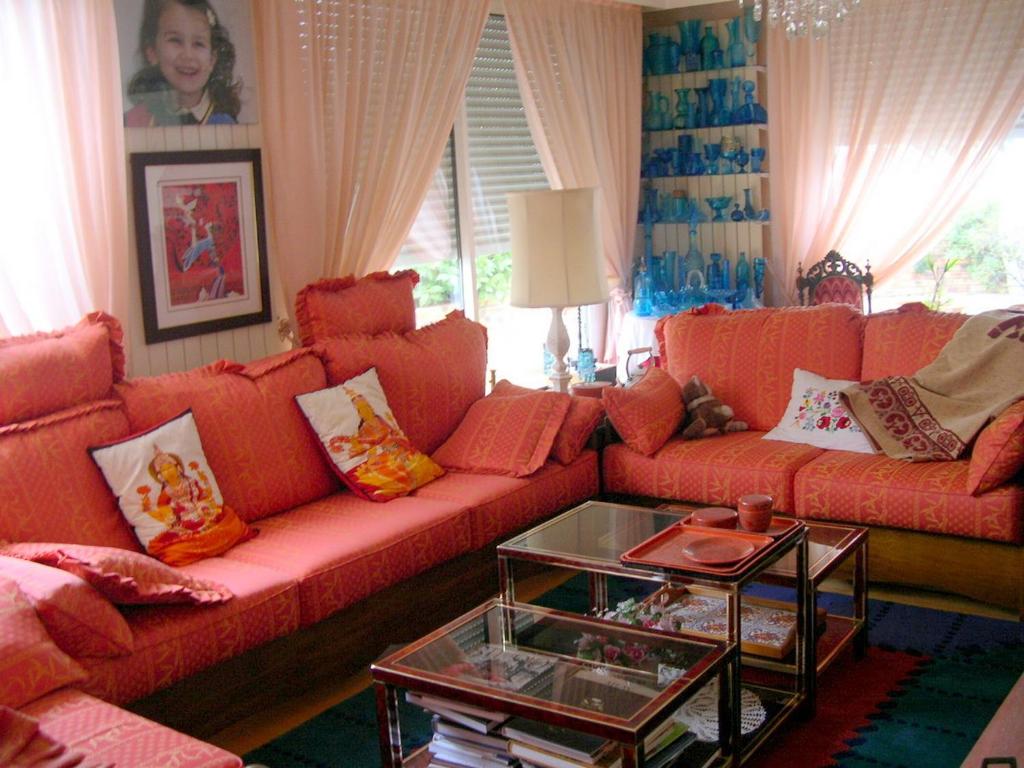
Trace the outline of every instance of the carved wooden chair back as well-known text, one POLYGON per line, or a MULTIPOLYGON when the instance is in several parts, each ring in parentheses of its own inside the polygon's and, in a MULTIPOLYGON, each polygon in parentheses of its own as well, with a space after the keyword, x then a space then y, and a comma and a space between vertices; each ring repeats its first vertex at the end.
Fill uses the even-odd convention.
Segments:
POLYGON ((864 312, 864 295, 866 294, 868 315, 872 312, 871 300, 873 281, 869 262, 863 271, 857 266, 843 258, 837 251, 832 250, 820 261, 810 267, 805 276, 801 263, 798 267, 797 286, 800 304, 816 305, 828 302, 837 302, 851 305, 864 312))

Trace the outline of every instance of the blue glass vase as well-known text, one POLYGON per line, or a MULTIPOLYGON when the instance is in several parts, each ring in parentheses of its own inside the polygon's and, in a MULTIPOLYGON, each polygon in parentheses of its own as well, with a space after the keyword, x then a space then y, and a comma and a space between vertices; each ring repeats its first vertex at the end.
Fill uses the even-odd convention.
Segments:
POLYGON ((742 305, 746 302, 749 290, 751 279, 751 274, 750 265, 747 260, 745 251, 741 251, 739 255, 735 272, 737 295, 737 302, 742 305))
POLYGON ((744 202, 743 212, 746 218, 752 221, 757 219, 757 213, 752 203, 751 188, 744 188, 745 204, 744 202))
POLYGON ((719 42, 713 31, 713 27, 709 25, 705 27, 704 34, 700 41, 701 51, 701 67, 705 70, 710 70, 714 68, 714 55, 715 51, 720 51, 719 42))
POLYGON ((736 17, 726 22, 727 31, 729 36, 728 57, 728 66, 735 67, 741 67, 746 66, 747 52, 742 40, 740 31, 741 17, 736 17))

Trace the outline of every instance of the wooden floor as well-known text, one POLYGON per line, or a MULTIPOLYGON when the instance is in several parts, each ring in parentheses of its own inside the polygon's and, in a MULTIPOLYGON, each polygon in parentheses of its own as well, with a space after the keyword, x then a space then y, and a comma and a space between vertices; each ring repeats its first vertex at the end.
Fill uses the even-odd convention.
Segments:
MULTIPOLYGON (((241 755, 274 739, 327 709, 357 693, 370 684, 369 671, 328 684, 310 692, 299 699, 284 702, 226 728, 207 740, 231 752, 241 755)), ((958 612, 1014 621, 1018 618, 1013 612, 989 606, 961 597, 899 587, 873 585, 868 592, 871 598, 904 603, 941 610, 958 612)), ((516 584, 517 598, 527 602, 557 585, 565 578, 564 572, 532 577, 516 584)), ((826 591, 848 592, 848 583, 826 583, 826 591)))

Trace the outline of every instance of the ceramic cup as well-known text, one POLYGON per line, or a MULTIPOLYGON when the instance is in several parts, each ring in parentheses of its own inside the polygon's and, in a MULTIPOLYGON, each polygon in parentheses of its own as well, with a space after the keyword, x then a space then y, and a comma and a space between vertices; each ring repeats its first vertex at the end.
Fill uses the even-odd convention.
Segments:
POLYGON ((738 513, 739 523, 745 531, 762 532, 767 531, 771 524, 773 513, 772 509, 773 499, 769 494, 749 494, 740 498, 738 504, 738 513))
POLYGON ((695 510, 692 514, 690 520, 692 524, 704 527, 725 528, 729 528, 733 529, 737 527, 737 512, 733 509, 722 507, 708 507, 695 510))

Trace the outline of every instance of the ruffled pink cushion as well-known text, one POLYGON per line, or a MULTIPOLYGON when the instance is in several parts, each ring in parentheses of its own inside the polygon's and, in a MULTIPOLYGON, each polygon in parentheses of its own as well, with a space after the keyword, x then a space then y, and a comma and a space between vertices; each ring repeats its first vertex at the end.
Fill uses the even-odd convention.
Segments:
POLYGON ((141 553, 107 547, 50 543, 13 543, 0 546, 0 554, 29 560, 65 570, 83 579, 114 603, 123 604, 184 603, 215 604, 231 599, 234 595, 225 587, 215 583, 196 579, 141 553))
POLYGON ((120 656, 131 652, 133 648, 132 634, 127 622, 117 609, 84 580, 63 570, 17 558, 0 556, 0 575, 17 581, 22 592, 35 609, 50 635, 61 649, 75 658, 120 656))
POLYGON ((34 609, 13 580, 0 576, 0 704, 16 708, 60 687, 78 682, 86 677, 86 673, 79 665, 56 646, 37 616, 34 609))
POLYGON ((488 396, 473 403, 465 417, 450 437, 433 455, 434 460, 446 468, 483 473, 495 473, 524 478, 533 473, 545 462, 570 405, 570 398, 562 393, 537 391, 530 394, 513 397, 488 396))
MULTIPOLYGON (((564 421, 555 438, 550 456, 563 465, 569 465, 580 455, 594 431, 605 416, 605 409, 601 400, 593 397, 565 396, 570 398, 570 405, 564 421)), ((530 394, 537 391, 513 384, 505 379, 497 382, 492 391, 491 396, 520 396, 530 394)))
POLYGON ((87 316, 76 325, 59 331, 0 339, 0 424, 7 424, 45 415, 70 406, 108 397, 113 384, 124 377, 125 361, 122 344, 123 334, 117 319, 98 311, 87 316))
POLYGON ((302 344, 308 347, 316 342, 346 334, 364 333, 373 335, 388 331, 402 333, 414 330, 416 322, 413 290, 420 277, 414 270, 404 270, 393 274, 385 272, 372 273, 357 280, 354 276, 323 279, 304 287, 296 296, 296 320, 302 344))

